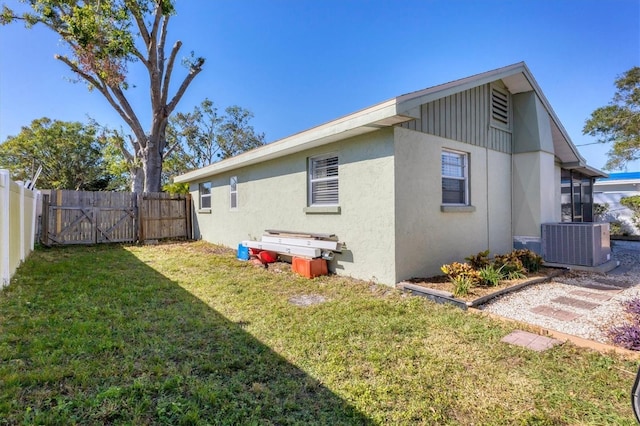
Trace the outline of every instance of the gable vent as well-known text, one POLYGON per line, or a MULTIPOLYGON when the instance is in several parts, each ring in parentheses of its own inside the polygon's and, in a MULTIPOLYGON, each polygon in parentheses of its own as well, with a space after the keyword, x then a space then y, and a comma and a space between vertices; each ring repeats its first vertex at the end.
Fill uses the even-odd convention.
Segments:
POLYGON ((509 125, 509 97, 507 93, 501 91, 496 88, 492 88, 491 105, 492 115, 492 119, 497 122, 507 126, 509 125))

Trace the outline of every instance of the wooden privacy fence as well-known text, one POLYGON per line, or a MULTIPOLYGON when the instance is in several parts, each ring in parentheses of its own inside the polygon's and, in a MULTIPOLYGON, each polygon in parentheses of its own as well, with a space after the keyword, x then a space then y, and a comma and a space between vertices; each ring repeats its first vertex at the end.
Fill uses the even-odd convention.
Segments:
POLYGON ((129 243, 172 238, 191 239, 191 223, 190 196, 161 193, 99 192, 60 190, 53 190, 48 194, 43 194, 43 205, 41 239, 44 245, 117 243, 129 243))
POLYGON ((143 193, 138 198, 139 233, 138 237, 140 241, 173 238, 181 238, 192 239, 191 226, 191 195, 176 195, 165 193, 143 193))

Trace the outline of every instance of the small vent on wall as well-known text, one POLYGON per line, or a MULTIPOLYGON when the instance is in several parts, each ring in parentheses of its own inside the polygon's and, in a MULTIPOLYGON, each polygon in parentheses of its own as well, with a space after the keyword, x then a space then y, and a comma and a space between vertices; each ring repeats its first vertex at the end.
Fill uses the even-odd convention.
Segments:
POLYGON ((509 126, 509 97, 508 93, 502 92, 496 88, 492 88, 491 92, 492 94, 491 99, 491 103, 492 119, 499 123, 503 124, 505 126, 509 126))

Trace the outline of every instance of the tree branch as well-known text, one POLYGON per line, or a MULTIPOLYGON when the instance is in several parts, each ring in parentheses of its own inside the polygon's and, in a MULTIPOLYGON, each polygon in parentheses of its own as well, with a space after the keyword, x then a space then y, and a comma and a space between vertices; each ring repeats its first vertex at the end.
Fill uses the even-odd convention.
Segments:
POLYGON ((167 115, 170 115, 172 111, 173 111, 188 87, 194 78, 202 71, 202 67, 205 61, 204 58, 198 58, 197 62, 192 66, 189 73, 185 79, 180 86, 178 90, 171 101, 167 106, 167 115))
POLYGON ((152 26, 152 28, 150 34, 150 39, 153 41, 157 40, 157 34, 160 23, 163 16, 164 16, 162 7, 161 2, 157 2, 154 13, 154 20, 152 26))
POLYGON ((158 63, 159 73, 160 79, 163 79, 163 75, 165 71, 165 48, 166 42, 167 30, 169 19, 169 15, 164 17, 162 24, 158 46, 158 63))
POLYGON ((117 99, 121 108, 125 114, 121 115, 129 125, 138 140, 138 142, 141 146, 145 146, 147 138, 142 126, 137 117, 131 106, 120 88, 111 88, 113 94, 117 99))
POLYGON ((71 60, 65 56, 59 55, 54 55, 54 58, 64 63, 74 72, 79 75, 104 95, 107 99, 118 112, 121 113, 118 105, 114 101, 110 95, 108 90, 106 84, 98 79, 87 73, 83 71, 75 64, 71 60))
POLYGON ((148 47, 149 43, 150 36, 145 24, 144 19, 140 12, 140 9, 135 1, 127 1, 126 4, 135 20, 141 36, 146 46, 148 47))
POLYGON ((170 54, 170 55, 165 72, 164 80, 162 86, 161 103, 163 106, 167 104, 168 96, 169 85, 176 57, 182 45, 182 42, 178 40, 174 45, 170 54))
MULTIPOLYGON (((114 133, 117 139, 116 143, 117 147, 123 155, 127 164, 130 165, 134 163, 134 158, 130 151, 125 147, 124 139, 125 138, 116 131, 114 131, 114 133)), ((130 134, 129 137, 131 137, 130 134)))
POLYGON ((153 113, 163 106, 162 101, 161 89, 162 75, 163 71, 161 65, 159 56, 158 35, 158 31, 163 15, 163 10, 160 2, 158 2, 155 7, 154 14, 154 20, 152 26, 148 47, 148 53, 149 61, 148 70, 150 78, 150 93, 153 113))
POLYGON ((150 65, 149 62, 146 57, 143 56, 141 52, 137 49, 133 48, 131 53, 138 59, 141 61, 146 68, 149 68, 150 65))
POLYGON ((164 161, 177 147, 181 145, 180 142, 176 142, 164 152, 163 156, 162 157, 164 161))
MULTIPOLYGON (((107 100, 116 111, 131 128, 135 132, 137 137, 140 137, 139 133, 142 128, 133 110, 125 97, 119 88, 111 87, 111 93, 109 90, 109 86, 108 86, 97 78, 83 71, 66 57, 60 55, 56 55, 55 58, 66 64, 71 70, 79 75, 99 91, 107 100), (141 129, 136 133, 136 128, 141 129)), ((144 132, 142 131, 142 136, 144 136, 144 132)))

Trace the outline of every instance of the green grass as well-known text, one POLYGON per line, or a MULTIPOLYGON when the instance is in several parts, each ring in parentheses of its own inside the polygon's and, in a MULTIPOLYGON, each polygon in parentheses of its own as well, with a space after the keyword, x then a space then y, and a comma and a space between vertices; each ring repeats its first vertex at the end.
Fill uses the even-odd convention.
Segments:
POLYGON ((138 247, 102 246, 37 250, 20 269, 9 287, 0 293, 0 424, 467 424, 515 425, 634 424, 628 397, 636 364, 613 355, 602 355, 565 344, 540 354, 499 342, 515 327, 371 284, 337 277, 306 280, 290 273, 258 269, 235 259, 233 253, 202 242, 138 247), (302 295, 323 295, 328 301, 308 307, 295 306, 288 299, 302 295))

